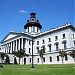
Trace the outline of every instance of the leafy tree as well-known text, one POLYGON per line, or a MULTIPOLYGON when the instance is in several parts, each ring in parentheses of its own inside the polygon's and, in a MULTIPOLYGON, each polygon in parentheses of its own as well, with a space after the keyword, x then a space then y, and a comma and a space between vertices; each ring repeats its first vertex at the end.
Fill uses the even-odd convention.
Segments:
POLYGON ((42 47, 40 51, 39 49, 40 58, 41 56, 42 63, 43 65, 43 56, 45 53, 45 47, 42 47))
POLYGON ((61 50, 58 52, 60 57, 61 57, 62 61, 62 65, 63 63, 64 57, 66 54, 66 52, 62 50, 61 50))
POLYGON ((75 50, 72 50, 69 54, 74 60, 75 63, 75 50))
POLYGON ((4 58, 6 54, 4 52, 0 52, 1 58, 2 60, 1 65, 3 62, 4 58))
POLYGON ((19 57, 19 65, 20 63, 20 59, 25 56, 26 56, 25 50, 21 49, 13 52, 15 56, 19 57))
POLYGON ((10 64, 10 60, 8 55, 5 55, 6 58, 5 61, 6 64, 10 64))

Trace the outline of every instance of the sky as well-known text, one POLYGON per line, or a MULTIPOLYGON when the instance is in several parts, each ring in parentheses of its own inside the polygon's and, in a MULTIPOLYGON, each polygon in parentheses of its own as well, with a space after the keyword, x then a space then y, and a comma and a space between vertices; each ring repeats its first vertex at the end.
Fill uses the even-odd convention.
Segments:
POLYGON ((0 0, 0 41, 11 31, 22 32, 20 31, 25 31, 24 26, 29 18, 30 18, 30 13, 34 11, 36 13, 36 17, 40 22, 40 23, 42 26, 42 30, 41 30, 42 32, 51 29, 49 28, 54 28, 65 24, 69 22, 70 23, 74 26, 75 26, 74 17, 75 16, 74 13, 75 9, 74 11, 74 6, 75 0, 0 0))

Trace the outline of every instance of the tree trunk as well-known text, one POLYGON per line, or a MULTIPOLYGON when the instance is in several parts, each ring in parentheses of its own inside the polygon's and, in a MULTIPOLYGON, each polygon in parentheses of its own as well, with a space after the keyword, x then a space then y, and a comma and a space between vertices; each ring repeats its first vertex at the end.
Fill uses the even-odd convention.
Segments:
POLYGON ((63 57, 61 57, 62 61, 62 65, 63 63, 63 57))
POLYGON ((74 64, 75 62, 75 57, 74 59, 74 64))
POLYGON ((19 65, 20 63, 20 56, 19 58, 19 65))
POLYGON ((41 57, 41 61, 43 65, 43 57, 41 57))
POLYGON ((1 64, 3 64, 3 59, 1 57, 1 64))
POLYGON ((22 58, 22 66, 23 64, 23 56, 22 58))

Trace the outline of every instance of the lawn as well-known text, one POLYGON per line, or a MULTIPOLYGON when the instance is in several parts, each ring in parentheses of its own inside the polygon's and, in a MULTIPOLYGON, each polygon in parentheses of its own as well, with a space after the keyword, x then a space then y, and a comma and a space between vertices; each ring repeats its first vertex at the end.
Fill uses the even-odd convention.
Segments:
POLYGON ((53 64, 51 65, 33 65, 36 67, 33 69, 32 70, 31 65, 2 65, 5 67, 1 68, 0 69, 0 75, 75 75, 75 65, 73 64, 62 64, 64 65, 60 64, 54 64, 56 65, 53 64))

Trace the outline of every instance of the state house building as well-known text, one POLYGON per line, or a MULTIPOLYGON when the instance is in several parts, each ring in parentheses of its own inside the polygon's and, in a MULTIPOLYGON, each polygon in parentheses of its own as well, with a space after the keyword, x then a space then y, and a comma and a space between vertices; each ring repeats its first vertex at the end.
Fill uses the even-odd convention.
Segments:
MULTIPOLYGON (((59 50, 63 50, 67 52, 68 53, 72 51, 75 47, 75 28, 69 23, 67 23, 61 26, 59 26, 55 28, 53 28, 44 32, 41 32, 42 27, 39 21, 40 20, 37 20, 35 16, 37 14, 33 12, 29 14, 31 15, 29 20, 26 21, 28 22, 24 25, 25 33, 24 31, 20 32, 9 32, 4 38, 1 42, 1 52, 7 53, 9 55, 10 59, 10 63, 14 63, 14 56, 12 52, 15 51, 22 49, 24 49, 26 54, 27 54, 29 55, 22 58, 20 63, 23 64, 30 64, 32 63, 31 59, 32 61, 32 38, 34 43, 33 46, 33 63, 36 64, 42 64, 41 57, 40 59, 39 50, 42 48, 40 47, 44 47, 45 49, 44 59, 43 64, 61 64, 62 60, 61 62, 61 57, 60 57, 58 52, 59 50)), ((74 62, 73 58, 68 55, 67 54, 64 58, 64 63, 74 63, 74 62)), ((19 62, 18 57, 16 57, 18 64, 19 62)))

